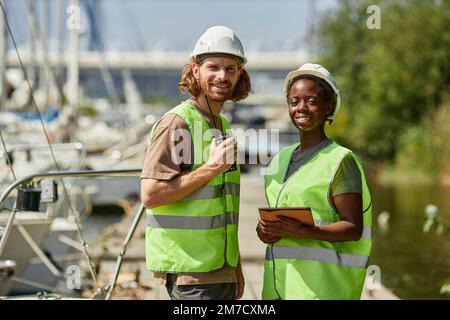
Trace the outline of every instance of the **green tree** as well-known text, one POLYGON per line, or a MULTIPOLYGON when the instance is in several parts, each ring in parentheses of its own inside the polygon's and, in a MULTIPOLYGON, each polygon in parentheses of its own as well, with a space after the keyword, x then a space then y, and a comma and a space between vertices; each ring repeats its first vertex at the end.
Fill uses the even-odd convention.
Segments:
POLYGON ((344 127, 337 118, 340 127, 332 128, 333 134, 340 140, 371 159, 393 161, 398 150, 400 137, 410 128, 420 124, 424 116, 435 111, 442 102, 450 87, 450 0, 434 1, 408 0, 393 1, 355 0, 342 0, 337 8, 324 16, 318 29, 317 40, 318 61, 325 65, 335 75, 342 94, 344 127), (378 5, 381 10, 381 29, 369 30, 365 23, 370 15, 366 11, 369 5, 378 5))

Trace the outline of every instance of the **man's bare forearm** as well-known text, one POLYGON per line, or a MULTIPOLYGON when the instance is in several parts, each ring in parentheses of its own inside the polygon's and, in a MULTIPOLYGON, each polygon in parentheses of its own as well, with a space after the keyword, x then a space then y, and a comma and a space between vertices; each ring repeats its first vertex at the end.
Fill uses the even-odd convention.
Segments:
POLYGON ((234 162, 228 163, 226 155, 230 154, 234 155, 234 160, 236 159, 237 151, 236 143, 234 138, 230 137, 218 144, 213 140, 210 146, 210 151, 208 161, 196 169, 185 174, 179 176, 169 181, 153 179, 141 179, 141 198, 143 203, 146 208, 154 208, 163 205, 179 201, 186 197, 203 186, 220 174, 228 170, 234 162))
POLYGON ((163 205, 176 202, 186 197, 206 184, 220 173, 219 169, 217 166, 210 164, 205 164, 194 170, 178 176, 171 180, 141 179, 141 195, 143 204, 147 208, 154 208, 163 205))

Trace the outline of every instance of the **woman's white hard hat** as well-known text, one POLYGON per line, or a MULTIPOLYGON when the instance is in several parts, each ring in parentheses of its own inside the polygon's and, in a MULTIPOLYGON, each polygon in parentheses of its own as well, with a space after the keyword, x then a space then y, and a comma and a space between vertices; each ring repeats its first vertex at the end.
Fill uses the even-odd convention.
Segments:
POLYGON ((214 26, 209 28, 201 35, 196 44, 190 56, 191 58, 195 58, 201 55, 210 54, 225 54, 234 56, 240 59, 240 66, 243 66, 247 61, 242 44, 240 40, 232 29, 224 26, 214 26))
POLYGON ((335 101, 336 103, 333 113, 329 115, 327 119, 332 119, 338 112, 340 108, 341 101, 340 94, 335 81, 333 77, 329 71, 320 64, 309 63, 305 63, 298 69, 290 72, 286 77, 284 83, 284 94, 287 99, 289 92, 291 86, 294 80, 304 75, 309 76, 313 76, 322 79, 327 83, 328 83, 334 92, 336 97, 335 101))

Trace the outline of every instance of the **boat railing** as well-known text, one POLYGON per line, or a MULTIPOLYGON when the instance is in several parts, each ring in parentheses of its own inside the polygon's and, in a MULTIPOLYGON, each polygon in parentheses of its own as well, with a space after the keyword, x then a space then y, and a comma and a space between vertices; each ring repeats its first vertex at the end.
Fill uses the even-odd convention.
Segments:
MULTIPOLYGON (((55 178, 63 178, 102 177, 132 176, 137 176, 141 173, 141 169, 112 169, 110 170, 79 170, 57 171, 53 171, 42 173, 33 174, 19 179, 11 183, 0 196, 0 208, 3 208, 4 203, 6 200, 16 188, 25 184, 31 181, 39 182, 41 180, 55 178)), ((6 225, 2 228, 2 232, 0 240, 0 256, 1 256, 5 247, 8 236, 12 228, 17 211, 16 204, 9 214, 6 225)))
MULTIPOLYGON (((69 151, 73 150, 78 152, 77 162, 73 164, 72 168, 79 168, 84 161, 86 160, 87 156, 87 151, 86 147, 83 143, 79 142, 73 143, 57 143, 51 144, 51 148, 55 151, 69 151)), ((25 152, 31 155, 31 151, 32 152, 43 150, 48 150, 49 146, 48 144, 29 144, 24 143, 20 144, 14 144, 8 146, 8 155, 6 155, 4 151, 0 151, 0 158, 7 157, 7 159, 12 155, 17 152, 25 152)))

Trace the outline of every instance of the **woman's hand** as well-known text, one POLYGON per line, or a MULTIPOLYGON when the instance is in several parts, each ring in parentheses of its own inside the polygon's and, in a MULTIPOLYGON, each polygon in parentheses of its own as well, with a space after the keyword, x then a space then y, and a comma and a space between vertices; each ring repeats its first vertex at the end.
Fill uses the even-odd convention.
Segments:
MULTIPOLYGON (((308 227, 306 227, 297 220, 288 217, 280 216, 276 216, 278 220, 274 221, 259 221, 260 231, 265 239, 279 239, 283 237, 298 238, 305 238, 307 233, 308 227)), ((261 237, 260 238, 264 243, 265 241, 261 237)))
POLYGON ((261 221, 260 221, 257 226, 256 229, 257 234, 259 238, 262 242, 267 244, 271 244, 280 240, 282 238, 280 237, 270 237, 265 234, 262 230, 262 228, 261 221))
POLYGON ((279 240, 284 237, 300 239, 309 239, 334 242, 357 241, 361 238, 363 230, 362 197, 362 193, 348 193, 334 196, 333 201, 339 214, 340 221, 325 225, 312 227, 306 226, 302 224, 297 220, 279 215, 276 216, 277 220, 273 221, 262 221, 260 218, 257 230, 259 238, 264 242, 269 244, 279 240))

